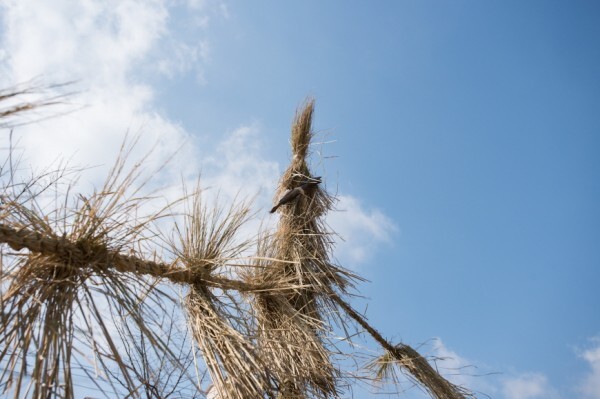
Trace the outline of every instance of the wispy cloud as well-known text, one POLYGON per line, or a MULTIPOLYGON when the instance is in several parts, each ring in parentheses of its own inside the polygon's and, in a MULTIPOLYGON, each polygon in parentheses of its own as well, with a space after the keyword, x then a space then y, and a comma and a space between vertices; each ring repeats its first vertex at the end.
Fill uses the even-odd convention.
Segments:
POLYGON ((340 261, 351 266, 356 266, 370 258, 375 252, 380 244, 390 242, 394 233, 398 231, 396 224, 382 212, 376 209, 367 209, 358 198, 343 194, 338 197, 339 201, 336 212, 331 213, 328 217, 328 222, 334 231, 338 233, 343 241, 338 243, 336 252, 340 261))
POLYGON ((206 176, 206 183, 213 187, 217 187, 230 198, 240 195, 256 197, 257 206, 269 208, 272 194, 275 190, 279 175, 280 166, 269 158, 262 150, 264 141, 259 124, 243 125, 226 135, 218 145, 215 151, 205 154, 203 162, 203 172, 206 176))
POLYGON ((586 350, 581 353, 580 357, 589 365, 590 369, 583 379, 579 390, 585 399, 600 399, 600 339, 599 337, 591 339, 591 340, 595 346, 586 350))
POLYGON ((432 348, 430 355, 436 368, 443 376, 456 385, 464 387, 474 392, 479 396, 484 397, 488 396, 497 397, 498 389, 494 371, 489 370, 487 366, 483 366, 478 362, 462 356, 456 351, 448 347, 441 338, 436 338, 431 342, 432 348))
MULTIPOLYGON (((15 132, 27 161, 35 168, 44 167, 62 156, 78 166, 110 165, 127 131, 143 136, 132 158, 138 158, 145 154, 158 142, 153 160, 160 162, 179 149, 182 155, 171 164, 171 174, 180 174, 199 169, 190 146, 180 148, 184 143, 193 141, 185 129, 164 115, 155 96, 155 89, 150 82, 153 75, 165 74, 173 76, 201 68, 202 62, 207 56, 208 42, 199 36, 194 44, 171 33, 169 2, 156 0, 92 1, 75 2, 64 0, 45 2, 20 0, 2 2, 2 42, 3 56, 0 61, 2 70, 0 85, 6 87, 35 78, 50 83, 76 81, 69 89, 78 93, 69 97, 70 104, 60 111, 78 110, 60 117, 21 127, 15 132)), ((87 171, 85 177, 97 185, 106 172, 106 166, 87 171)), ((207 7, 190 11, 191 16, 208 18, 207 7)))
POLYGON ((546 376, 541 373, 524 373, 511 377, 505 378, 502 383, 502 391, 504 399, 557 399, 560 397, 554 388, 552 388, 546 376))
POLYGON ((600 338, 595 337, 590 339, 592 346, 580 352, 578 357, 584 361, 590 367, 581 378, 578 383, 566 388, 570 394, 567 397, 566 394, 561 395, 559 391, 543 373, 539 372, 526 372, 506 377, 502 381, 502 391, 504 399, 558 399, 568 397, 574 397, 584 399, 600 399, 600 338))
POLYGON ((431 355, 436 358, 435 363, 439 371, 447 378, 454 383, 495 398, 510 399, 559 399, 567 397, 573 397, 583 399, 600 399, 600 337, 590 338, 591 347, 579 351, 578 357, 584 361, 590 367, 579 380, 578 384, 562 388, 573 394, 567 396, 555 386, 543 372, 537 371, 530 371, 520 372, 501 370, 494 370, 491 374, 477 367, 478 362, 467 359, 445 345, 440 338, 433 341, 433 349, 431 355))
POLYGON ((436 367, 444 377, 448 378, 453 383, 471 390, 479 397, 487 397, 507 399, 560 399, 559 393, 552 385, 544 374, 539 372, 529 372, 517 373, 504 370, 494 370, 489 366, 462 356, 456 351, 448 347, 441 339, 437 338, 432 343, 431 355, 436 367))

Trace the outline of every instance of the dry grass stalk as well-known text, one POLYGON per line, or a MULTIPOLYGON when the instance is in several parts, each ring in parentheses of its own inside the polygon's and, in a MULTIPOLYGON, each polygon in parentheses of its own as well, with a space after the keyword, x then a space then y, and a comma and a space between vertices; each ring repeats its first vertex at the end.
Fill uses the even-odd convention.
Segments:
POLYGON ((51 94, 56 93, 57 89, 61 90, 71 85, 73 82, 57 85, 44 85, 33 81, 29 81, 9 88, 0 90, 0 128, 10 128, 42 119, 40 116, 35 117, 36 112, 43 108, 63 104, 69 93, 51 94))

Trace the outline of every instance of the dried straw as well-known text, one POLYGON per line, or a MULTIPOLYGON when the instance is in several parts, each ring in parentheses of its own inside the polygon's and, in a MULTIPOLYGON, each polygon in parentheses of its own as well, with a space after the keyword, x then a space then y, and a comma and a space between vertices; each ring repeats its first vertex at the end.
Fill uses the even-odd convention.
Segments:
MULTIPOLYGON (((243 262, 243 255, 252 242, 238 240, 237 233, 250 216, 246 203, 226 209, 204 207, 198 186, 190 195, 184 194, 181 200, 190 207, 183 212, 183 224, 175 224, 173 239, 166 239, 151 228, 157 219, 174 214, 170 206, 142 218, 137 216, 148 197, 141 195, 141 161, 128 170, 125 164, 133 146, 125 147, 101 190, 87 197, 79 196, 72 202, 68 186, 65 203, 48 207, 49 189, 58 186, 70 172, 61 170, 17 183, 12 161, 0 167, 0 240, 2 250, 0 260, 0 390, 6 397, 75 398, 75 372, 81 367, 100 390, 113 392, 105 396, 165 397, 185 389, 189 397, 202 396, 200 365, 196 365, 197 381, 189 375, 195 349, 188 346, 185 332, 179 339, 175 314, 181 303, 172 288, 174 283, 186 293, 183 303, 188 328, 202 357, 219 398, 327 398, 340 396, 341 374, 332 358, 336 343, 330 331, 333 320, 346 332, 349 317, 387 352, 371 366, 380 378, 391 377, 390 367, 397 367, 437 398, 465 399, 471 393, 443 379, 425 359, 407 345, 392 345, 343 299, 360 278, 332 262, 332 238, 323 218, 335 202, 320 185, 279 208, 280 220, 276 232, 258 237, 258 255, 243 262), (147 248, 158 248, 166 242, 172 259, 160 258, 147 248)), ((280 181, 276 198, 313 177, 308 165, 314 100, 308 100, 295 116, 291 134, 292 160, 280 181)), ((0 109, 0 120, 55 102, 53 98, 45 102, 16 104, 0 109)), ((0 92, 0 102, 30 93, 20 88, 0 92)))
MULTIPOLYGON (((26 396, 72 398, 75 394, 73 371, 80 364, 83 354, 94 354, 95 374, 118 376, 127 393, 137 392, 140 385, 139 376, 121 352, 122 341, 140 339, 129 335, 120 336, 116 332, 118 324, 131 323, 135 328, 127 330, 141 336, 177 370, 181 359, 164 339, 161 331, 150 328, 156 310, 166 310, 171 297, 141 274, 125 273, 111 263, 141 258, 148 225, 162 214, 162 210, 144 219, 135 216, 146 198, 136 196, 140 189, 133 186, 139 178, 142 161, 127 172, 124 164, 133 147, 123 147, 122 152, 102 189, 88 198, 79 197, 74 205, 66 204, 52 212, 47 211, 46 199, 48 186, 37 191, 29 184, 10 183, 3 191, 0 239, 18 253, 3 252, 7 261, 0 273, 2 324, 0 328, 0 364, 4 367, 0 379, 3 393, 18 398, 26 396), (22 252, 25 247, 31 252, 22 252)), ((110 380, 105 388, 122 393, 110 380)))
MULTIPOLYGON (((199 282, 191 285, 184 302, 188 317, 188 323, 196 342, 202 353, 216 391, 219 392, 220 398, 259 398, 266 394, 272 397, 274 389, 268 366, 257 353, 244 323, 237 323, 236 328, 232 324, 243 312, 242 306, 236 298, 231 296, 226 297, 227 303, 205 285, 199 282)), ((236 242, 236 233, 249 216, 249 208, 243 204, 231 207, 227 212, 213 211, 202 205, 201 191, 199 185, 191 197, 192 202, 191 211, 185 213, 184 224, 181 228, 176 224, 178 240, 171 243, 172 250, 182 264, 188 271, 192 281, 199 281, 225 265, 222 260, 239 258, 248 245, 246 241, 236 242)))
MULTIPOLYGON (((329 299, 332 293, 338 291, 345 292, 352 284, 353 275, 330 262, 331 244, 322 216, 332 208, 333 200, 321 187, 317 187, 280 208, 281 217, 277 230, 273 236, 264 237, 259 256, 265 259, 277 259, 260 263, 248 282, 259 284, 269 281, 276 281, 278 286, 291 288, 283 292, 268 292, 256 294, 253 304, 257 320, 257 331, 261 349, 275 365, 274 372, 281 384, 280 391, 281 398, 304 397, 308 394, 314 397, 329 397, 338 395, 337 381, 340 375, 330 359, 331 352, 327 347, 327 324, 324 320, 323 312, 331 308, 327 315, 335 313, 335 308, 329 299)), ((315 102, 311 99, 298 111, 292 126, 291 145, 293 154, 291 164, 281 178, 275 201, 286 192, 314 178, 309 169, 307 159, 312 136, 311 125, 315 102)))
POLYGON ((50 85, 45 85, 38 81, 29 81, 4 89, 0 89, 0 128, 10 128, 40 120, 44 118, 37 113, 41 109, 47 108, 64 104, 66 99, 71 93, 63 91, 73 85, 73 81, 62 84, 50 85))

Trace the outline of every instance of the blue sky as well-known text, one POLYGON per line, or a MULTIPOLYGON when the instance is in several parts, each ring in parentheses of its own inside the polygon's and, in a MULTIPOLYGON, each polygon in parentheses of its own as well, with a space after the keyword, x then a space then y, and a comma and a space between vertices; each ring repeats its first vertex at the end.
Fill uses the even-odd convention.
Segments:
POLYGON ((21 129, 22 143, 37 166, 63 155, 82 163, 109 164, 125 130, 137 130, 162 143, 165 152, 186 141, 181 157, 162 178, 202 171, 206 182, 232 196, 238 191, 257 194, 256 207, 267 211, 276 182, 289 157, 288 132, 294 110, 308 94, 316 98, 315 128, 319 141, 332 142, 318 147, 324 158, 315 157, 317 173, 325 176, 327 189, 339 192, 341 213, 332 217, 331 223, 346 239, 335 256, 372 281, 360 287, 370 320, 388 337, 415 345, 437 338, 422 349, 431 355, 452 355, 449 366, 475 365, 466 374, 500 373, 481 377, 453 377, 496 398, 517 399, 553 398, 600 398, 600 244, 600 45, 600 3, 589 1, 450 1, 325 2, 165 1, 83 2, 76 6, 60 0, 51 7, 28 1, 3 1, 0 65, 3 85, 38 77, 50 81, 78 79, 81 92, 73 103, 85 106, 76 113, 21 129), (62 132, 49 138, 47 128, 62 132))

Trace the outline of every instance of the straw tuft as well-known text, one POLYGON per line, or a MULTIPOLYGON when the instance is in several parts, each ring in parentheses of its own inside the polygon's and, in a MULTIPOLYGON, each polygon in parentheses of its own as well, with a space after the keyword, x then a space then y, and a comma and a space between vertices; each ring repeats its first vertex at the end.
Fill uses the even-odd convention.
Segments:
MULTIPOLYGON (((257 320, 257 331, 261 348, 268 359, 277 359, 275 373, 281 383, 280 394, 282 398, 298 398, 307 395, 324 398, 338 395, 338 386, 339 373, 330 358, 329 326, 325 319, 337 313, 337 307, 330 300, 331 294, 338 291, 344 292, 353 285, 354 275, 331 262, 332 241, 322 217, 332 208, 334 201, 319 184, 293 201, 281 207, 279 226, 273 235, 263 237, 263 242, 259 249, 259 258, 271 260, 257 263, 256 272, 251 278, 251 282, 258 284, 268 281, 276 281, 279 287, 288 286, 289 291, 256 293, 253 304, 257 320)), ((309 170, 307 158, 312 137, 311 126, 315 100, 309 99, 297 113, 292 126, 291 145, 293 153, 290 165, 281 178, 275 201, 287 191, 295 188, 307 181, 317 180, 309 170)))
POLYGON ((221 271, 241 257, 249 243, 236 241, 237 232, 249 218, 249 208, 244 204, 233 206, 225 212, 217 208, 211 209, 203 205, 199 183, 195 191, 189 197, 191 201, 191 209, 184 213, 183 226, 175 225, 177 241, 171 242, 171 249, 184 269, 188 271, 191 281, 199 281, 191 285, 184 301, 184 306, 187 312, 188 322, 195 340, 202 353, 215 390, 224 399, 261 397, 274 391, 273 381, 268 370, 268 366, 257 353, 249 335, 247 326, 243 323, 234 326, 231 321, 240 319, 243 307, 238 298, 231 296, 224 296, 210 290, 201 281, 212 274, 221 271))

